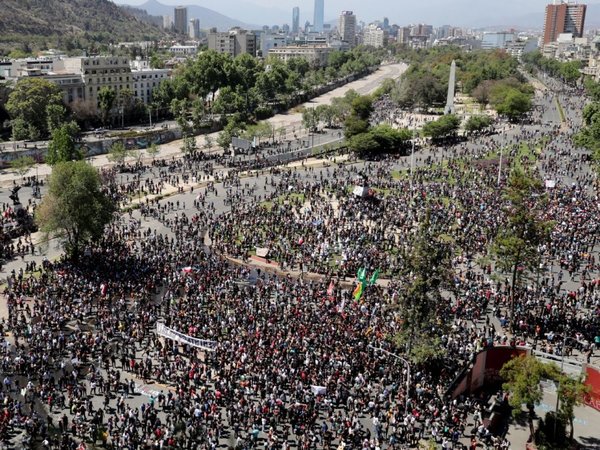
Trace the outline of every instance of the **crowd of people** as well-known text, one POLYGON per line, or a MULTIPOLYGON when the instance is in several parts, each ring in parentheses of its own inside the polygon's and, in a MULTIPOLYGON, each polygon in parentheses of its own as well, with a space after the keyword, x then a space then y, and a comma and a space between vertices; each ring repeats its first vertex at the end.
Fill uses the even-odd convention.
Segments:
MULTIPOLYGON (((530 127, 508 135, 484 136, 446 148, 432 149, 416 157, 418 168, 411 174, 409 162, 391 157, 383 163, 321 167, 272 168, 245 178, 235 168, 224 177, 226 160, 201 153, 121 174, 107 170, 102 174, 113 196, 126 205, 137 195, 141 204, 110 226, 101 242, 89 246, 77 262, 64 259, 29 265, 9 276, 6 291, 7 317, 0 324, 0 331, 11 333, 0 347, 2 375, 0 438, 7 442, 16 438, 46 448, 74 449, 91 442, 117 449, 214 449, 224 444, 234 448, 303 448, 404 449, 429 439, 445 449, 463 446, 508 449, 511 443, 487 421, 490 400, 486 395, 450 397, 447 389, 482 349, 503 344, 539 346, 549 353, 571 352, 576 357, 590 360, 600 337, 597 245, 598 225, 597 202, 583 156, 574 159, 568 132, 552 126, 543 130, 530 127), (497 185, 500 158, 505 158, 499 179, 504 186, 512 164, 523 164, 537 151, 541 177, 558 181, 549 193, 544 218, 555 222, 550 243, 539 249, 545 262, 537 280, 522 283, 511 316, 511 283, 494 277, 486 254, 497 230, 505 223, 506 200, 497 185), (402 311, 393 305, 405 286, 399 281, 414 238, 425 219, 457 249, 452 261, 453 277, 436 306, 440 358, 406 364, 394 356, 406 350, 392 338, 402 331, 402 311), (368 286, 358 302, 344 280, 361 268, 380 269, 383 282, 368 286), (274 273, 247 263, 255 248, 266 248, 279 271, 274 273), (149 199, 171 188, 180 193, 192 179, 206 184, 193 192, 193 204, 178 197, 149 199), (158 323, 187 337, 182 343, 155 332, 158 323), (368 182, 367 196, 352 194, 352 187, 368 182), (285 271, 312 272, 315 278, 285 276, 285 271), (212 342, 214 346, 193 347, 194 338, 212 342), (578 288, 567 290, 561 285, 575 282, 578 288), (231 263, 229 257, 243 259, 243 264, 231 263)), ((560 95, 568 114, 575 114, 582 101, 560 95)), ((508 393, 499 391, 493 399, 505 405, 508 393)))

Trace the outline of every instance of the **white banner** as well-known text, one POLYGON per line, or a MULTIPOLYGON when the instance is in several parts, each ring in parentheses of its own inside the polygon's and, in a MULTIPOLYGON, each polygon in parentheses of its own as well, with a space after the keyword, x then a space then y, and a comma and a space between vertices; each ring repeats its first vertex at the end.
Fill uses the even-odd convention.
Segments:
POLYGON ((217 345, 217 342, 209 340, 204 340, 192 337, 181 333, 166 326, 162 323, 157 323, 156 330, 157 334, 166 338, 170 339, 198 348, 208 351, 214 351, 217 345))

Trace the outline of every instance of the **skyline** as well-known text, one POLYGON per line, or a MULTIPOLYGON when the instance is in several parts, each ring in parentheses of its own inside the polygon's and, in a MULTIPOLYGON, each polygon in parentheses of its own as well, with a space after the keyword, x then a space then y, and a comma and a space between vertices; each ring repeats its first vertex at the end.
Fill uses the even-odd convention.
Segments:
MULTIPOLYGON (((435 26, 448 25, 468 27, 507 26, 522 26, 542 29, 545 6, 553 0, 530 0, 524 5, 522 0, 505 0, 501 2, 494 0, 453 0, 450 7, 448 0, 423 0, 419 2, 400 0, 392 4, 387 0, 372 0, 367 4, 361 0, 324 0, 324 22, 337 22, 342 10, 353 10, 359 21, 370 22, 388 17, 391 23, 402 25, 410 23, 427 23, 435 26)), ((259 25, 291 24, 292 8, 296 6, 300 8, 300 24, 313 23, 314 13, 314 0, 278 0, 275 7, 272 0, 158 0, 159 3, 175 7, 181 5, 185 6, 196 5, 204 7, 238 20, 259 25)), ((147 0, 111 0, 116 3, 137 6, 143 5, 147 0)), ((599 26, 600 18, 590 17, 590 26, 599 26)), ((579 3, 590 5, 600 5, 600 0, 579 3)))

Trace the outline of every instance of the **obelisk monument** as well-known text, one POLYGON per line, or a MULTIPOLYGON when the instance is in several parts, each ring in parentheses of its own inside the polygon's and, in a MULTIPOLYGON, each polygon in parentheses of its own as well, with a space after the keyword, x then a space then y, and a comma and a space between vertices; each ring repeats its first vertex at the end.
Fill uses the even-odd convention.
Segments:
POLYGON ((456 74, 456 64, 454 59, 451 64, 449 79, 448 87, 447 100, 446 106, 443 114, 452 114, 455 112, 454 99, 455 92, 456 74))

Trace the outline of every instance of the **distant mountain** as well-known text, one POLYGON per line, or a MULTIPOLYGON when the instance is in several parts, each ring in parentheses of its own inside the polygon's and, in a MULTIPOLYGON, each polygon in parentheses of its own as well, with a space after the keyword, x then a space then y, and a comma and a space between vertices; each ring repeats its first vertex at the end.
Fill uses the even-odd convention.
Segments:
POLYGON ((141 21, 158 27, 162 27, 164 22, 162 16, 156 16, 148 14, 147 11, 139 8, 126 5, 122 5, 121 8, 125 10, 125 12, 132 16, 141 21))
POLYGON ((83 38, 91 42, 109 42, 139 39, 154 39, 163 37, 167 34, 158 27, 140 21, 109 0, 2 0, 0 10, 0 43, 20 43, 32 47, 43 45, 65 45, 73 39, 83 38))
MULTIPOLYGON (((220 30, 227 30, 233 27, 239 27, 247 29, 256 29, 261 27, 251 24, 245 23, 239 20, 233 19, 217 12, 211 9, 196 5, 187 5, 188 13, 188 20, 195 18, 199 19, 201 29, 207 29, 215 27, 220 30)), ((134 7, 145 10, 148 14, 155 16, 169 16, 173 17, 174 13, 174 7, 170 5, 164 5, 155 0, 149 0, 144 3, 134 7)), ((240 12, 239 17, 245 17, 240 12)))

